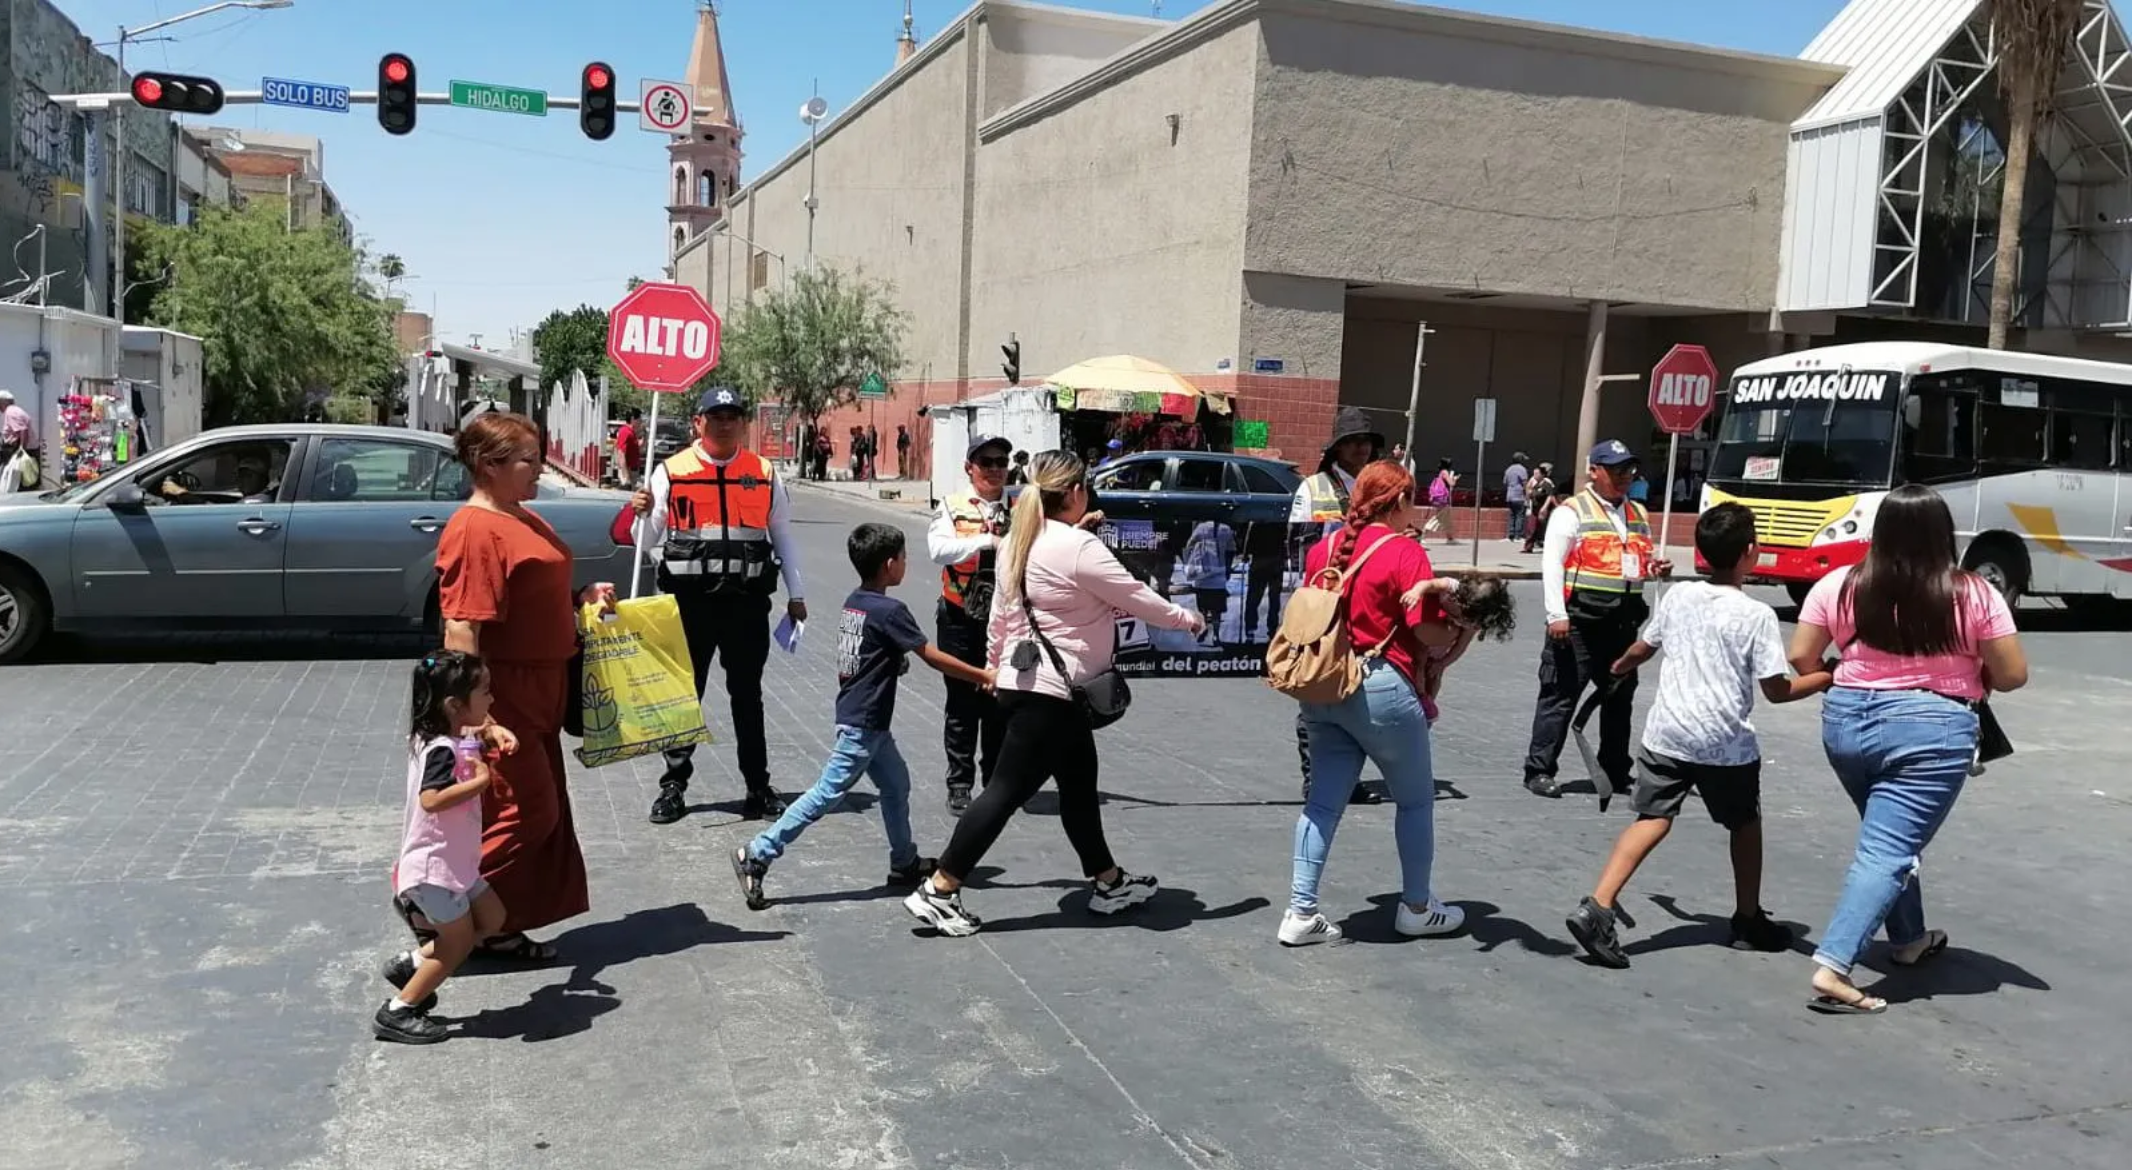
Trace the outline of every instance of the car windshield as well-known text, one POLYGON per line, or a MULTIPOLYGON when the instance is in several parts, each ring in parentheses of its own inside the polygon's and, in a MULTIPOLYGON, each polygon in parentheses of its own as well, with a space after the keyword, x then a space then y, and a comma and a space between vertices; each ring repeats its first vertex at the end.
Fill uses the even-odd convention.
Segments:
POLYGON ((71 483, 55 489, 41 493, 37 499, 46 502, 66 502, 80 497, 96 486, 117 473, 127 469, 127 465, 120 464, 108 467, 92 479, 71 483))
POLYGON ((1760 483, 1808 483, 1871 486, 1887 486, 1895 447, 1899 376, 1893 372, 1842 371, 1736 378, 1714 452, 1710 479, 1760 483))

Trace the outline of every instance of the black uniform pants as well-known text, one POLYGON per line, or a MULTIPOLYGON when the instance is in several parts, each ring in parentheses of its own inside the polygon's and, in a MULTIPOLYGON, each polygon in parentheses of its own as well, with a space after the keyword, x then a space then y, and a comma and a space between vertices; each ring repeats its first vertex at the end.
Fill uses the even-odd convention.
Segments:
MULTIPOLYGON (((706 595, 684 592, 674 594, 693 667, 695 690, 701 702, 713 657, 721 661, 730 704, 738 767, 749 790, 770 788, 763 703, 762 680, 770 649, 770 598, 739 595, 706 595)), ((694 744, 664 752, 666 771, 661 780, 662 787, 685 788, 693 769, 694 744)))
MULTIPOLYGON (((947 760, 946 785, 950 790, 971 790, 975 779, 991 782, 1005 732, 1005 717, 996 699, 971 683, 951 678, 945 680, 944 752, 947 760)), ((987 652, 987 624, 969 619, 961 608, 942 601, 937 608, 937 644, 941 650, 974 667, 985 668, 987 652)))
MULTIPOLYGON (((1573 619, 1566 639, 1544 639, 1539 669, 1539 690, 1524 774, 1528 777, 1554 777, 1577 704, 1587 685, 1604 685, 1610 680, 1610 667, 1638 637, 1638 620, 1614 617, 1601 619, 1573 619)), ((1634 672, 1620 677, 1598 712, 1600 727, 1597 759, 1610 782, 1620 785, 1632 780, 1631 719, 1637 676, 1634 672)))

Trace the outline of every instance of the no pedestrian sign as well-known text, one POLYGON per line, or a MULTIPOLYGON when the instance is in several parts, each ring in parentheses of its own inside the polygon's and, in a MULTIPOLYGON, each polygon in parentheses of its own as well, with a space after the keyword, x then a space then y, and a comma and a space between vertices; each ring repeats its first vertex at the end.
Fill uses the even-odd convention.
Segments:
POLYGON ((607 353, 631 384, 647 390, 678 392, 687 390, 719 364, 721 321, 701 294, 686 285, 647 282, 630 291, 611 311, 607 353))

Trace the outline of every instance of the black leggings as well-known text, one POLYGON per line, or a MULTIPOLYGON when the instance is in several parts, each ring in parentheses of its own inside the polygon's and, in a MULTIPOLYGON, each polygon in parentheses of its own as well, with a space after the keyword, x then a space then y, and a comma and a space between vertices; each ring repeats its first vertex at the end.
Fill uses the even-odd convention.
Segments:
POLYGON ((940 870, 961 883, 997 840, 1011 816, 1051 778, 1057 781, 1060 823, 1079 857, 1085 876, 1094 877, 1115 867, 1103 833, 1097 787, 1098 758, 1092 730, 1078 705, 1068 700, 1026 692, 1002 690, 997 697, 1005 722, 1005 734, 990 781, 961 817, 938 863, 940 870))

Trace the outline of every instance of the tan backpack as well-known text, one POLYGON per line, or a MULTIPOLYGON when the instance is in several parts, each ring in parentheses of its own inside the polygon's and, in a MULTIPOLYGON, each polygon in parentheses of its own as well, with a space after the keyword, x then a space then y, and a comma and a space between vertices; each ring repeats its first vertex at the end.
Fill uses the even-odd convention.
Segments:
POLYGON ((1338 703, 1352 695, 1361 684, 1365 662, 1381 653, 1392 635, 1360 656, 1350 640, 1347 617, 1349 583, 1373 554, 1390 541, 1402 538, 1389 535, 1378 540, 1341 570, 1323 568, 1293 593, 1283 610, 1280 626, 1269 642, 1266 656, 1268 685, 1301 702, 1338 703))

